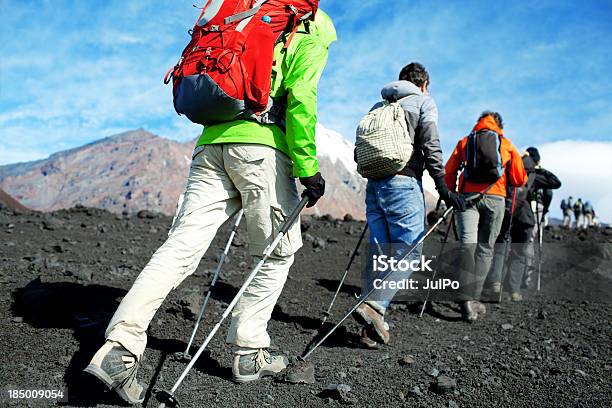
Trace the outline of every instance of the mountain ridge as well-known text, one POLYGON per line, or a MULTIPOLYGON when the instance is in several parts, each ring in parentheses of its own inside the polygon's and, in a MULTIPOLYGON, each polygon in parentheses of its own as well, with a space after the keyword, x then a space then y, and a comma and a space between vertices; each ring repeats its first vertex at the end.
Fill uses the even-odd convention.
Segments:
MULTIPOLYGON (((108 209, 113 212, 136 212, 142 209, 161 212, 170 215, 174 213, 177 200, 183 189, 188 173, 192 150, 198 137, 182 142, 160 137, 141 128, 101 138, 78 147, 56 152, 44 159, 0 166, 0 186, 30 208, 42 211, 50 211, 72 207, 78 204, 108 209)), ((319 159, 321 170, 326 176, 328 183, 328 192, 320 204, 309 212, 319 215, 329 214, 335 217, 342 217, 347 213, 361 220, 364 215, 363 196, 366 182, 347 167, 345 161, 335 161, 333 152, 321 152, 319 159)), ((341 135, 335 134, 331 136, 323 135, 329 144, 341 146, 345 150, 352 149, 350 142, 344 143, 341 135)), ((318 137, 328 131, 320 126, 318 137)))

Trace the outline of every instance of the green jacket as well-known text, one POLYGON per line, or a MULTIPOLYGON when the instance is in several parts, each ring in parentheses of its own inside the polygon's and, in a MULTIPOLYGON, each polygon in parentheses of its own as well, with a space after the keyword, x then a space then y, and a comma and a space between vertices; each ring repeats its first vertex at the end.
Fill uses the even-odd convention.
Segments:
POLYGON ((328 15, 319 9, 314 22, 310 22, 309 33, 300 29, 294 36, 286 52, 283 51, 283 42, 279 43, 275 50, 275 64, 273 68, 271 97, 276 98, 287 96, 286 135, 277 125, 264 125, 248 120, 238 120, 205 127, 196 145, 223 143, 250 143, 267 145, 282 151, 292 159, 294 177, 310 177, 318 172, 315 141, 315 129, 317 118, 317 87, 319 79, 326 64, 329 45, 336 40, 336 33, 332 22, 328 15))

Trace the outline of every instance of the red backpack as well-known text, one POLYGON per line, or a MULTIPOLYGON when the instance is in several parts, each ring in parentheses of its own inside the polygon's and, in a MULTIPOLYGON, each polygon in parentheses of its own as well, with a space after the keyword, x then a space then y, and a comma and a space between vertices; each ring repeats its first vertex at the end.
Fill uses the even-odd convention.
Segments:
POLYGON ((285 44, 286 48, 301 22, 314 19, 318 6, 318 0, 208 0, 191 32, 191 40, 184 50, 178 62, 166 75, 164 82, 173 81, 173 99, 175 109, 179 115, 184 114, 193 122, 204 125, 241 119, 252 119, 260 121, 271 107, 270 89, 275 45, 282 40, 285 34, 290 33, 285 44))

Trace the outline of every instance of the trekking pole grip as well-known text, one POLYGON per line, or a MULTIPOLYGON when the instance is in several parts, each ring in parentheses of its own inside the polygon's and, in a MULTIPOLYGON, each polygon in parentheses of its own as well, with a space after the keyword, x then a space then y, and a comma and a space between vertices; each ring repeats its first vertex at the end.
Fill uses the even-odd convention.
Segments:
POLYGON ((279 233, 282 234, 286 234, 289 229, 297 218, 308 202, 308 197, 304 196, 298 205, 289 215, 281 227, 279 233))

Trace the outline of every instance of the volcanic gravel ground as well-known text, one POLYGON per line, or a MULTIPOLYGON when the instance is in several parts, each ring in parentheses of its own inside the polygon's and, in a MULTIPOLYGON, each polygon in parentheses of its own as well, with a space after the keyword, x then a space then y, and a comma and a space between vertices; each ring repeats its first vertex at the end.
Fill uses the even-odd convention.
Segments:
MULTIPOLYGON (((579 235, 554 228, 547 231, 542 293, 530 293, 523 303, 489 304, 486 316, 472 325, 460 321, 457 307, 452 302, 435 303, 422 319, 418 319, 419 303, 394 303, 386 319, 391 327, 391 343, 375 351, 358 348, 358 326, 351 317, 313 356, 316 383, 290 385, 278 377, 238 386, 231 381, 231 349, 224 341, 227 321, 176 394, 183 407, 220 406, 278 406, 285 407, 353 404, 364 406, 470 407, 491 406, 612 407, 610 268, 610 228, 579 235), (558 259, 575 259, 590 258, 586 266, 559 264, 558 259)), ((0 386, 4 389, 62 389, 68 398, 58 405, 79 406, 123 406, 120 400, 81 372, 103 340, 103 332, 120 299, 166 235, 171 219, 145 212, 129 217, 83 207, 46 214, 0 211, 0 350, 0 386)), ((362 222, 303 218, 304 247, 298 254, 268 328, 276 349, 293 356, 301 354, 321 325, 322 312, 327 306, 363 226, 362 222)), ((138 378, 158 388, 170 388, 186 364, 175 359, 174 353, 183 350, 193 327, 203 288, 208 284, 230 229, 225 225, 194 274, 169 296, 151 323, 148 346, 138 378)), ((249 271, 250 261, 246 255, 245 234, 240 230, 195 343, 199 344, 218 319, 249 271)), ((358 265, 354 267, 329 319, 334 322, 353 304, 360 285, 358 265)), ((0 405, 31 406, 33 401, 9 401, 3 396, 0 405)), ((150 388, 145 405, 158 406, 150 388)), ((429 246, 440 241, 441 233, 433 234, 429 246)), ((42 406, 56 404, 47 399, 42 406)))

